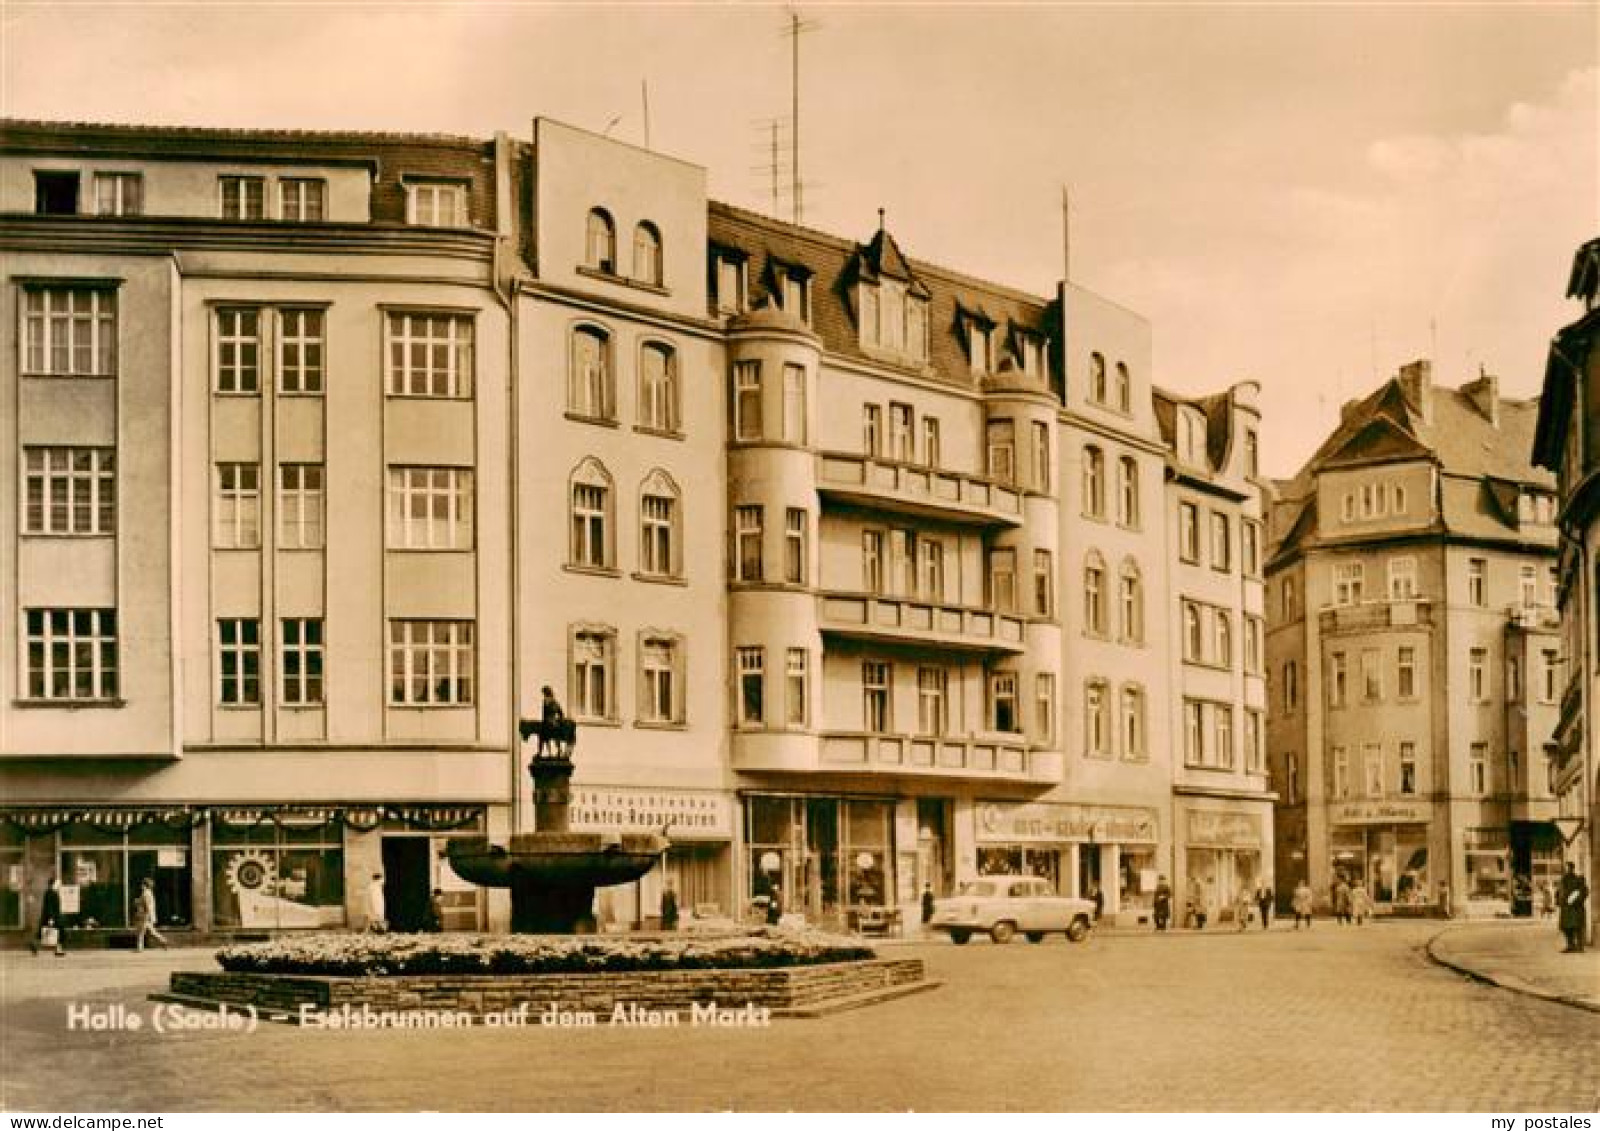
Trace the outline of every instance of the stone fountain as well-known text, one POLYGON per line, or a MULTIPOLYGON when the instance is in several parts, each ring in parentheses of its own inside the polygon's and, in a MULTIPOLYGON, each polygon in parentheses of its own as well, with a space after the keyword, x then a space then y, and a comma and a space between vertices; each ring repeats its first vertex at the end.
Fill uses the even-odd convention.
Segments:
POLYGON ((619 834, 569 831, 570 786, 577 729, 571 719, 521 720, 518 730, 523 743, 536 736, 539 744, 527 767, 533 780, 534 832, 513 834, 509 846, 491 845, 487 838, 450 838, 446 854, 453 869, 465 880, 484 887, 511 888, 513 933, 587 933, 594 930, 592 905, 595 888, 628 883, 648 873, 660 861, 670 844, 663 833, 619 834))

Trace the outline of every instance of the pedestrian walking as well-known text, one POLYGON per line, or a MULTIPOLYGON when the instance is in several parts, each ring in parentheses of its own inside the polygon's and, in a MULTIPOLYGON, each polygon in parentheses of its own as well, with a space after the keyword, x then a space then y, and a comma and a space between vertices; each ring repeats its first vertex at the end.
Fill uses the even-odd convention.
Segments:
POLYGON ((1254 915, 1255 905, 1252 893, 1248 887, 1241 887, 1237 896, 1235 912, 1237 920, 1237 927, 1240 932, 1247 930, 1254 915))
POLYGON ((1262 930, 1268 929, 1275 902, 1275 893, 1271 885, 1264 882, 1255 890, 1255 900, 1259 911, 1262 930))
POLYGON ((931 884, 925 882, 920 899, 921 922, 925 927, 931 920, 935 912, 935 899, 931 884))
POLYGON ((1364 926, 1366 921, 1373 913, 1373 904, 1364 882, 1358 881, 1350 888, 1350 910, 1355 923, 1364 926))
POLYGON ((766 909, 766 924, 775 926, 779 924, 783 915, 781 895, 781 887, 775 883, 772 887, 766 909))
POLYGON ((1559 913, 1558 925, 1567 941, 1563 953, 1582 953, 1585 948, 1588 925, 1587 901, 1589 893, 1586 879, 1577 872, 1573 862, 1568 861, 1558 889, 1559 913))
POLYGON ((1103 914, 1104 904, 1104 895, 1100 885, 1092 885, 1090 898, 1093 905, 1093 914, 1094 922, 1098 924, 1103 914))
POLYGON ((1206 893, 1198 878, 1191 878, 1187 887, 1187 897, 1185 925, 1191 925, 1198 930, 1203 930, 1206 924, 1209 908, 1206 893))
POLYGON ((1171 918, 1173 893, 1170 885, 1165 875, 1160 875, 1153 896, 1154 923, 1157 931, 1167 931, 1171 918))
POLYGON ((1539 915, 1541 919, 1554 917, 1556 910, 1556 896, 1554 884, 1547 879, 1539 885, 1538 890, 1539 915))
POLYGON ((673 882, 669 876, 664 882, 660 903, 660 912, 661 930, 666 931, 674 931, 678 928, 679 920, 679 908, 678 897, 673 886, 673 882))
POLYGON ((366 889, 367 919, 367 930, 375 932, 381 932, 387 930, 386 911, 386 900, 383 875, 375 871, 366 889))
POLYGON ((52 874, 42 895, 39 922, 33 950, 36 956, 41 947, 51 949, 58 956, 65 956, 62 925, 62 903, 58 876, 52 874))
POLYGON ((156 898, 152 879, 146 876, 141 882, 139 894, 135 898, 133 913, 133 926, 135 933, 135 950, 144 951, 146 936, 153 938, 164 950, 170 944, 157 928, 158 915, 156 898))
POLYGON ((1302 879, 1293 890, 1291 906, 1294 916, 1294 929, 1299 930, 1303 919, 1307 930, 1311 929, 1314 894, 1306 880, 1302 879))
POLYGON ((1347 925, 1351 923, 1351 888, 1341 873, 1335 880, 1331 889, 1331 901, 1336 922, 1340 925, 1347 925))

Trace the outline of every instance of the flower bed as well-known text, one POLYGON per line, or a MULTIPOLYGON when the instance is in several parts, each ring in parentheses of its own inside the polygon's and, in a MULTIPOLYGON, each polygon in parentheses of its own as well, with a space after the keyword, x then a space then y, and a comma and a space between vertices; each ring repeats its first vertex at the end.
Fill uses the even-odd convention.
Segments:
POLYGON ((318 975, 322 976, 511 975, 689 970, 734 970, 805 966, 874 959, 874 949, 855 940, 815 931, 759 928, 733 935, 710 937, 607 938, 599 936, 489 936, 442 934, 309 934, 221 948, 216 956, 223 969, 235 973, 318 975))

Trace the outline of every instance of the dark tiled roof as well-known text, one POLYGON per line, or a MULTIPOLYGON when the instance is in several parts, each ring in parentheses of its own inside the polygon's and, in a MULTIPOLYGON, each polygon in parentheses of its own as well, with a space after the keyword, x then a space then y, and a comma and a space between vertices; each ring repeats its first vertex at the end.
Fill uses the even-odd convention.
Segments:
POLYGON ((883 363, 883 359, 861 349, 850 286, 863 259, 892 278, 900 270, 926 287, 929 298, 930 365, 938 379, 971 387, 975 383, 960 322, 962 311, 981 311, 998 325, 1053 336, 1056 316, 1054 306, 1046 300, 904 256, 885 230, 864 246, 836 236, 773 219, 714 200, 709 206, 709 237, 712 244, 746 254, 751 304, 766 302, 776 263, 803 269, 811 275, 812 326, 831 354, 883 363))

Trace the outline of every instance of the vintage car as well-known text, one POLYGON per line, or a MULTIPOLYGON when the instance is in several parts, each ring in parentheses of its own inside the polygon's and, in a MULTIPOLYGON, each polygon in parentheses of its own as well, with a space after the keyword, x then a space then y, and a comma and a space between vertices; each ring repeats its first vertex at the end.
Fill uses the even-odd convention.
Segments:
POLYGON ((937 901, 928 928, 946 932, 954 944, 965 944, 975 933, 986 932, 997 945, 1007 943, 1019 932, 1032 943, 1041 942, 1047 933, 1064 933, 1072 942, 1082 942, 1094 925, 1094 905, 1088 900, 1055 895, 1048 881, 1036 877, 990 876, 963 883, 955 896, 937 901))

